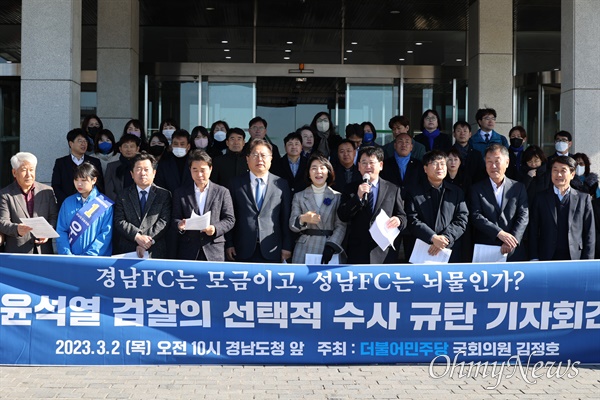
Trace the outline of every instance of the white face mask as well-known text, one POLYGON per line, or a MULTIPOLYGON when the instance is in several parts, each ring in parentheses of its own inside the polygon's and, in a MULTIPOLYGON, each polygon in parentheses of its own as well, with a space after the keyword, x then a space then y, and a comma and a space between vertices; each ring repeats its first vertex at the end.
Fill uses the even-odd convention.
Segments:
POLYGON ((173 147, 172 150, 173 155, 177 156, 175 157, 181 158, 185 156, 187 152, 186 149, 186 148, 177 147, 173 147))
POLYGON ((207 147, 208 145, 208 138, 197 138, 199 139, 195 139, 194 141, 196 148, 203 149, 207 147))
POLYGON ((559 143, 555 143, 555 147, 556 151, 561 153, 566 151, 568 148, 568 143, 566 142, 557 142, 559 143))
POLYGON ((226 132, 222 131, 216 131, 214 134, 214 139, 219 142, 221 142, 225 140, 226 138, 226 132))
POLYGON ((327 121, 317 122, 317 129, 321 132, 326 132, 329 130, 330 126, 329 122, 327 121))
POLYGON ((577 165, 576 168, 576 175, 579 176, 583 176, 585 172, 585 166, 577 165))
POLYGON ((162 131, 165 136, 170 144, 171 142, 172 136, 175 130, 173 129, 165 129, 162 131))

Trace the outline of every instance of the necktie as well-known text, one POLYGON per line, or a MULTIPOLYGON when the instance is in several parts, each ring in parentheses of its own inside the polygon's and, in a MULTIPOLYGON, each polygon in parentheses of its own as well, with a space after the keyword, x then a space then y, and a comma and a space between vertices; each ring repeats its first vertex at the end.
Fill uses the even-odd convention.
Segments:
POLYGON ((373 194, 372 188, 370 192, 369 192, 367 197, 369 206, 372 212, 374 211, 375 201, 374 196, 374 192, 373 194))
POLYGON ((488 142, 489 140, 489 134, 487 133, 485 133, 484 137, 485 135, 485 141, 488 142))
POLYGON ((143 190, 139 192, 141 193, 140 205, 141 212, 142 216, 144 214, 147 198, 146 199, 147 191, 143 190))
POLYGON ((262 178, 256 178, 256 185, 255 198, 257 206, 260 212, 260 210, 262 206, 263 200, 263 194, 261 189, 262 178))

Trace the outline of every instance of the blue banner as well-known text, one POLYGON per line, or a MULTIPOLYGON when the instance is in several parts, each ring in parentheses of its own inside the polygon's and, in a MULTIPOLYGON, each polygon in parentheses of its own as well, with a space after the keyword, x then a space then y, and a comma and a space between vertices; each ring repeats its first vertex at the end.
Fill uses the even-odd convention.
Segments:
POLYGON ((417 363, 455 359, 462 361, 505 361, 514 356, 530 361, 600 362, 600 261, 506 263, 492 264, 326 266, 271 264, 214 263, 160 260, 141 260, 94 257, 0 254, 0 364, 114 365, 123 364, 330 364, 417 363))

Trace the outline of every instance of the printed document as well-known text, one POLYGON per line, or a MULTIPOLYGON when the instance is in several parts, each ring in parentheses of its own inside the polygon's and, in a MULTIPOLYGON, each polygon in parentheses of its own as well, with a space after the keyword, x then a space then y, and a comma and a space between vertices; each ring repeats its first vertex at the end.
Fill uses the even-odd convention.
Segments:
POLYGON ((388 229, 386 226, 387 222, 390 218, 383 209, 377 216, 375 221, 370 228, 369 231, 373 239, 381 249, 384 251, 390 246, 395 249, 393 245, 394 241, 401 231, 397 228, 388 229))
POLYGON ((452 250, 446 248, 440 251, 437 255, 433 256, 428 253, 428 251, 431 245, 430 245, 419 239, 417 239, 412 253, 409 262, 413 264, 420 264, 443 263, 448 263, 452 250))

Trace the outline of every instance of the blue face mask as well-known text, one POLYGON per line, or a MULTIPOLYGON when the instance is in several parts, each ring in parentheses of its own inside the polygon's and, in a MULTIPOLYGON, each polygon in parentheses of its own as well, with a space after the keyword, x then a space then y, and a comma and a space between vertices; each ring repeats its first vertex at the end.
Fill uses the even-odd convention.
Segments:
POLYGON ((370 143, 372 142, 374 138, 374 134, 369 132, 366 132, 365 134, 364 132, 363 143, 370 143))
POLYGON ((99 149, 103 154, 108 154, 112 149, 112 143, 108 142, 101 142, 97 144, 99 149))

